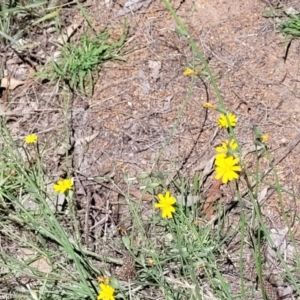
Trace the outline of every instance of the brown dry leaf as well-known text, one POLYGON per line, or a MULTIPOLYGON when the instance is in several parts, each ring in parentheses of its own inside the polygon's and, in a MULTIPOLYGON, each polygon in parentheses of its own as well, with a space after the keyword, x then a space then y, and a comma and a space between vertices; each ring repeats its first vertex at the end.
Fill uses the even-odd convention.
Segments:
MULTIPOLYGON (((276 270, 278 269, 274 266, 279 266, 279 260, 278 256, 279 254, 284 257, 287 265, 291 267, 294 263, 295 259, 295 248, 289 242, 289 230, 287 226, 281 229, 274 227, 270 229, 269 234, 270 238, 273 242, 273 244, 268 243, 266 248, 265 255, 266 260, 265 265, 265 270, 268 270, 271 275, 275 269, 276 270)), ((278 290, 271 285, 271 287, 265 286, 264 287, 269 300, 282 299, 276 294, 279 293, 281 297, 285 297, 293 293, 294 287, 291 285, 285 286, 285 289, 278 290), (269 295, 268 292, 274 295, 272 299, 269 295)), ((281 276, 271 276, 272 281, 271 283, 275 286, 282 286, 283 284, 281 276)), ((278 271, 274 272, 275 275, 278 271)))
POLYGON ((52 268, 50 264, 48 259, 45 257, 44 257, 37 260, 31 264, 29 265, 34 268, 35 268, 41 272, 46 273, 50 273, 52 270, 52 268))
MULTIPOLYGON (((42 257, 32 262, 29 266, 38 270, 41 272, 46 273, 50 273, 52 270, 52 268, 49 261, 46 257, 42 257)), ((20 256, 22 260, 30 260, 34 259, 37 255, 37 253, 31 249, 27 248, 23 248, 22 247, 20 256)))
POLYGON ((173 100, 173 95, 169 95, 171 96, 166 97, 164 101, 164 104, 162 108, 157 110, 154 110, 154 113, 158 114, 159 113, 164 114, 168 112, 170 110, 171 104, 170 105, 172 98, 173 100))
POLYGON ((269 188, 270 187, 266 187, 258 194, 257 201, 260 205, 261 205, 265 198, 266 198, 269 188))
POLYGON ((84 20, 82 17, 81 19, 77 20, 77 21, 72 23, 71 25, 67 27, 66 31, 67 32, 60 37, 59 37, 57 41, 59 44, 63 44, 69 40, 69 39, 79 27, 80 27, 84 20))
POLYGON ((155 81, 156 81, 160 78, 160 74, 161 66, 162 65, 160 61, 156 61, 150 60, 148 61, 150 72, 150 77, 155 81))
POLYGON ((270 229, 269 233, 270 237, 273 242, 273 245, 269 244, 267 245, 266 250, 266 260, 265 267, 271 269, 272 267, 277 265, 278 261, 278 253, 283 256, 286 257, 286 260, 294 261, 295 259, 295 251, 291 244, 289 246, 288 239, 288 227, 282 228, 282 229, 273 227, 275 228, 270 229))
POLYGON ((150 89, 150 85, 148 81, 144 71, 141 69, 140 68, 138 73, 139 75, 139 80, 142 87, 143 92, 145 95, 149 94, 150 89))
POLYGON ((215 159, 215 156, 213 156, 209 161, 205 161, 205 164, 203 170, 204 168, 202 175, 204 181, 204 177, 205 179, 207 175, 208 176, 213 170, 213 167, 215 159))
POLYGON ((76 140, 75 142, 75 146, 77 146, 84 143, 89 143, 95 139, 100 133, 100 131, 97 131, 92 134, 93 135, 86 136, 82 138, 76 140))
POLYGON ((6 89, 13 90, 17 87, 24 84, 27 81, 21 81, 14 78, 10 78, 4 77, 6 78, 2 78, 1 83, 1 87, 6 89))
POLYGON ((130 188, 129 191, 130 195, 134 196, 135 198, 140 199, 144 201, 152 201, 153 198, 152 195, 148 194, 142 194, 142 192, 138 190, 130 188))
POLYGON ((131 13, 143 7, 146 8, 149 6, 152 1, 153 0, 128 0, 124 5, 122 9, 121 9, 117 12, 117 16, 121 16, 125 15, 129 13, 131 13))
POLYGON ((207 198, 204 205, 203 212, 207 220, 210 220, 211 217, 214 213, 214 204, 222 195, 222 191, 221 193, 220 187, 222 183, 222 180, 220 179, 214 181, 212 186, 211 187, 208 191, 207 198))

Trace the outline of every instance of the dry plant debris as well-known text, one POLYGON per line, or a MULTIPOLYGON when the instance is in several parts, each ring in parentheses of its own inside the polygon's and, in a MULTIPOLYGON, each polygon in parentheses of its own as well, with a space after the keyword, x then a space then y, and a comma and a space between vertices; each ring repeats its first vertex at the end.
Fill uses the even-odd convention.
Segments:
MULTIPOLYGON (((8 299, 24 299, 69 297, 68 291, 75 292, 70 299, 141 299, 158 298, 181 299, 263 299, 264 291, 268 299, 299 299, 298 261, 299 245, 299 142, 299 40, 293 37, 286 52, 286 38, 278 32, 276 21, 292 8, 299 9, 297 1, 271 1, 226 1, 215 3, 211 1, 172 1, 173 9, 186 26, 186 30, 181 30, 160 0, 72 4, 66 2, 61 9, 37 6, 5 11, 7 22, 12 22, 11 32, 0 30, 17 37, 20 32, 20 17, 25 15, 23 46, 1 47, 1 157, 0 234, 1 238, 0 291, 8 299), (71 67, 59 80, 43 81, 27 74, 48 66, 49 58, 58 58, 66 42, 73 47, 66 55, 77 49, 82 35, 93 42, 92 37, 103 32, 110 36, 105 47, 119 41, 125 61, 107 61, 91 70, 97 79, 93 94, 86 95, 89 72, 81 73, 80 81, 72 80, 75 71, 71 67), (203 54, 221 91, 225 106, 221 107, 213 88, 211 77, 188 43, 192 37, 203 54), (277 11, 274 18, 263 18, 263 12, 270 8, 277 11), (73 87, 80 86, 79 91, 71 91, 62 83, 65 79, 73 87), (129 25, 123 38, 125 14, 129 25), (98 283, 96 279, 100 275, 106 279, 98 283), (28 254, 22 255, 16 249, 22 249, 28 254), (256 284, 260 275, 262 286, 256 284), (220 111, 219 119, 213 109, 220 111)), ((57 63, 61 73, 66 65, 57 63)))

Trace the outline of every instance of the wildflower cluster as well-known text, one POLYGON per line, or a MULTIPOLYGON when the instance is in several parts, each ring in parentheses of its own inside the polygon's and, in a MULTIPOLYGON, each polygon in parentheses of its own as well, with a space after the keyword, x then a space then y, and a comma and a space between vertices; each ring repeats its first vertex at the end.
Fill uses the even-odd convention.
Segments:
MULTIPOLYGON (((238 147, 237 142, 233 139, 229 140, 226 140, 221 143, 221 146, 216 147, 215 166, 216 176, 214 177, 218 180, 221 179, 223 184, 227 184, 231 180, 238 179, 241 168, 239 164, 239 159, 236 154, 238 147)), ((202 107, 208 108, 222 112, 217 120, 217 125, 221 128, 227 128, 225 129, 234 128, 237 124, 237 117, 233 114, 231 112, 227 113, 223 113, 223 109, 217 107, 213 105, 208 103, 204 103, 202 107)))
MULTIPOLYGON (((57 181, 53 186, 54 191, 59 193, 66 194, 68 191, 73 189, 73 181, 69 178, 65 178, 67 179, 62 179, 57 181)), ((38 142, 38 138, 36 134, 33 133, 28 135, 24 138, 25 143, 28 144, 37 144, 38 142)))
MULTIPOLYGON (((239 159, 236 154, 237 148, 238 150, 238 145, 234 139, 229 140, 231 141, 226 140, 221 143, 222 146, 216 147, 215 168, 216 174, 215 179, 221 179, 223 184, 227 184, 230 180, 238 179, 241 168, 239 164, 239 159)), ((176 199, 167 191, 165 195, 159 194, 158 197, 159 202, 155 204, 155 208, 161 209, 162 218, 173 218, 173 214, 175 210, 176 199)), ((219 111, 221 113, 217 122, 218 126, 221 128, 234 128, 237 123, 237 117, 233 114, 224 112, 224 109, 215 106, 209 103, 204 103, 203 107, 219 111)), ((186 69, 184 75, 188 76, 195 75, 191 69, 186 69)))
POLYGON ((237 177, 239 176, 237 172, 241 171, 241 167, 238 165, 239 161, 239 160, 235 155, 235 151, 237 150, 238 146, 238 145, 234 139, 229 140, 231 141, 225 140, 227 141, 222 142, 221 146, 215 148, 215 149, 217 153, 215 157, 215 161, 216 169, 215 167, 216 174, 215 178, 217 179, 221 179, 222 177, 222 183, 225 184, 229 181, 239 178, 237 177))
MULTIPOLYGON (((215 168, 216 174, 215 178, 218 180, 221 179, 223 184, 227 184, 228 182, 238 178, 241 170, 241 166, 239 164, 239 159, 237 156, 238 145, 234 138, 230 140, 231 141, 226 140, 221 143, 221 146, 215 148, 216 152, 215 161, 215 168)), ((220 112, 220 116, 217 120, 217 125, 221 128, 225 128, 229 132, 236 127, 237 123, 237 118, 234 114, 230 112, 226 112, 225 108, 218 107, 209 103, 204 103, 202 107, 218 111, 220 112)), ((254 128, 256 142, 261 143, 266 143, 268 140, 268 134, 263 134, 259 128, 254 128)))

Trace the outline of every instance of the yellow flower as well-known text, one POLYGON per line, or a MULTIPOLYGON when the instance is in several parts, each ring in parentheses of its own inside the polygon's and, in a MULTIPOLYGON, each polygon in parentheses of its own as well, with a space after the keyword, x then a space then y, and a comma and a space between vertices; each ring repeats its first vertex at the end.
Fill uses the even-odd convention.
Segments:
POLYGON ((149 257, 149 259, 148 257, 146 261, 149 266, 153 267, 155 264, 154 260, 153 259, 149 257))
POLYGON ((175 208, 172 206, 176 204, 176 199, 169 194, 171 193, 167 191, 164 197, 162 194, 158 194, 159 202, 155 204, 155 208, 157 208, 161 209, 162 214, 162 218, 170 218, 174 217, 171 215, 175 212, 175 208))
POLYGON ((262 143, 266 143, 269 139, 269 138, 268 134, 263 134, 261 137, 261 141, 262 143))
POLYGON ((226 118, 225 114, 221 114, 219 120, 218 118, 217 122, 220 128, 224 127, 228 128, 230 123, 231 128, 236 126, 237 118, 234 114, 230 113, 228 113, 226 118))
POLYGON ((57 182, 53 187, 54 191, 61 193, 65 193, 73 188, 73 183, 71 179, 69 178, 65 179, 59 180, 57 182))
POLYGON ((221 160, 222 160, 228 157, 227 154, 223 153, 218 153, 220 154, 216 154, 215 159, 215 163, 216 165, 216 161, 221 160))
POLYGON ((37 135, 35 134, 30 134, 25 137, 25 142, 28 144, 36 143, 37 141, 37 135))
POLYGON ((227 156, 233 155, 234 149, 235 151, 238 147, 238 145, 233 138, 232 140, 231 138, 230 142, 227 140, 223 141, 221 146, 215 148, 216 152, 217 152, 216 156, 216 160, 219 159, 221 159, 227 156))
POLYGON ((115 289, 109 285, 108 284, 100 283, 99 286, 100 286, 100 290, 98 296, 97 295, 97 300, 115 300, 114 295, 115 289))
POLYGON ((222 178, 222 183, 225 184, 229 181, 233 180, 238 178, 239 176, 237 172, 241 171, 241 167, 238 165, 239 159, 231 156, 228 157, 226 156, 215 161, 216 168, 215 169, 216 173, 217 173, 215 177, 217 180, 221 178, 222 178))
POLYGON ((211 104, 207 102, 206 102, 201 105, 205 108, 208 108, 214 110, 218 109, 217 108, 216 106, 211 104))
POLYGON ((198 73, 192 69, 190 68, 186 68, 183 74, 186 76, 191 76, 199 74, 198 73))

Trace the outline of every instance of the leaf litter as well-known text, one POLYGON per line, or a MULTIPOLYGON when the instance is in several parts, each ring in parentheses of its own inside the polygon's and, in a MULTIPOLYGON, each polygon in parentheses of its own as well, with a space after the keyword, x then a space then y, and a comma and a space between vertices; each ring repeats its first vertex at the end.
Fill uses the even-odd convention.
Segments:
POLYGON ((151 4, 152 0, 130 0, 126 2, 125 3, 123 7, 123 8, 118 11, 117 14, 118 17, 126 15, 130 13, 132 13, 142 8, 149 8, 147 7, 151 4))
MULTIPOLYGON (((135 66, 138 69, 144 70, 144 78, 150 78, 154 81, 153 86, 148 81, 149 87, 140 90, 137 88, 138 80, 132 79, 130 86, 130 90, 124 94, 120 94, 127 86, 123 83, 100 93, 91 99, 86 99, 94 104, 100 99, 106 99, 111 96, 104 106, 98 106, 99 110, 92 110, 90 118, 91 124, 88 129, 94 126, 101 129, 101 133, 91 140, 89 147, 85 156, 81 171, 90 172, 90 175, 95 175, 104 170, 105 163, 108 170, 113 170, 117 167, 113 162, 123 162, 122 168, 128 169, 132 172, 139 172, 147 167, 153 156, 167 137, 166 132, 172 122, 168 123, 168 120, 175 120, 176 116, 170 109, 166 109, 167 115, 157 115, 153 114, 161 105, 161 99, 166 99, 165 92, 172 94, 172 110, 180 105, 185 93, 178 87, 186 86, 188 82, 180 78, 179 73, 172 74, 172 71, 167 72, 167 67, 171 70, 181 67, 182 62, 179 60, 170 61, 180 53, 174 53, 169 49, 168 56, 164 57, 161 65, 157 64, 155 68, 151 68, 149 63, 145 66, 145 62, 153 61, 157 61, 156 56, 148 54, 143 56, 136 56, 131 61, 129 57, 129 66, 125 73, 121 68, 117 70, 120 74, 120 78, 128 78, 128 70, 136 70, 131 66, 135 66), (151 140, 151 144, 158 141, 158 145, 150 147, 141 155, 134 152, 138 147, 143 136, 146 136, 145 140, 151 140), (138 125, 133 127, 130 133, 131 141, 123 137, 125 127, 131 121, 138 125), (139 164, 135 167, 132 159, 135 155, 139 164), (131 108, 126 106, 126 102, 132 102, 131 108), (171 80, 175 75, 180 79, 171 80), (171 87, 168 91, 169 80, 171 83, 171 87), (160 76, 163 70, 164 77, 160 76), (124 113, 127 118, 122 118, 124 113), (148 107, 154 107, 153 111, 148 107), (165 127, 165 131, 160 129, 165 127), (162 88, 166 91, 161 92, 162 88)), ((263 88, 256 79, 243 77, 242 68, 229 70, 213 55, 218 52, 218 57, 229 55, 231 44, 231 40, 226 39, 226 35, 223 40, 213 31, 219 26, 214 26, 203 24, 205 33, 205 26, 211 26, 211 32, 207 33, 210 36, 208 42, 205 35, 201 31, 197 31, 202 18, 198 17, 198 23, 193 23, 193 15, 190 19, 192 26, 192 34, 198 34, 199 38, 203 44, 208 45, 207 48, 215 49, 211 53, 207 53, 213 56, 211 64, 217 69, 227 70, 227 75, 233 80, 232 87, 238 86, 239 94, 250 98, 251 102, 246 102, 252 107, 250 111, 252 115, 246 114, 241 110, 237 109, 241 116, 241 121, 258 120, 263 123, 267 128, 268 124, 263 121, 265 116, 271 122, 275 121, 270 115, 264 116, 265 111, 260 108, 260 103, 257 99, 265 99, 268 109, 274 104, 270 100, 274 101, 277 97, 272 96, 272 87, 263 85, 263 88), (260 89, 263 90, 268 89, 270 94, 259 98, 260 89), (238 80, 236 81, 231 71, 236 73, 238 80), (245 80, 247 84, 239 86, 245 80), (257 94, 251 93, 255 89, 257 94), (249 87, 249 91, 244 90, 249 87), (227 47, 224 52, 224 46, 227 47)), ((198 90, 194 95, 194 101, 187 111, 186 124, 181 124, 181 126, 175 133, 176 138, 172 146, 166 149, 166 155, 162 157, 162 161, 166 161, 171 160, 176 161, 177 156, 181 160, 187 157, 186 150, 194 136, 194 129, 197 133, 202 129, 199 125, 204 115, 200 109, 196 111, 195 107, 200 107, 201 98, 205 93, 205 88, 198 82, 198 90), (177 146, 179 150, 178 152, 174 151, 177 146)), ((195 163, 200 165, 202 161, 209 160, 210 155, 205 148, 207 146, 205 141, 210 140, 211 134, 209 128, 209 124, 205 124, 206 135, 202 136, 202 140, 196 141, 196 146, 195 151, 189 159, 194 159, 195 163)), ((41 130, 45 130, 39 123, 39 118, 45 118, 46 114, 40 114, 38 119, 34 114, 30 121, 22 120, 22 127, 18 128, 24 134, 28 128, 34 129, 36 127, 41 130)), ((44 105, 46 106, 58 99, 49 97, 45 100, 36 98, 38 88, 35 86, 28 90, 26 95, 30 100, 38 103, 38 106, 44 105)), ((236 52, 236 63, 243 64, 244 57, 241 53, 247 54, 250 63, 256 67, 255 60, 251 60, 250 48, 245 50, 241 45, 237 43, 240 50, 236 52)), ((107 78, 101 78, 101 86, 106 83, 114 82, 115 77, 111 73, 116 72, 116 66, 117 65, 110 65, 103 70, 107 78)), ((143 7, 138 1, 128 1, 125 6, 126 10, 121 10, 119 15, 131 13, 143 7)), ((185 49, 185 43, 170 35, 165 35, 164 38, 169 41, 173 42, 181 49, 185 49)), ((101 193, 101 199, 109 199, 109 192, 102 186, 98 186, 95 193, 101 193)), ((236 99, 228 97, 227 92, 232 90, 227 86, 227 82, 223 82, 223 89, 225 94, 233 106, 236 99)), ((78 130, 79 125, 82 129, 83 124, 78 122, 79 116, 73 120, 74 131, 78 130)), ((79 140, 84 141, 85 137, 93 137, 93 130, 86 135, 78 136, 79 140)), ((163 56, 163 51, 159 48, 157 43, 152 45, 159 55, 163 56)), ((157 37, 156 41, 159 41, 159 32, 154 26, 151 34, 157 37)), ((284 132, 287 139, 291 139, 293 133, 285 129, 284 132)), ((207 165, 207 169, 204 173, 208 177, 212 171, 211 166, 207 165)), ((239 134, 244 135, 245 141, 247 138, 247 126, 239 134)), ((158 16, 158 20, 155 25, 164 28, 166 20, 161 24, 158 16)), ((97 230, 95 236, 101 239, 101 225, 97 230)), ((138 25, 141 17, 142 16, 132 16, 138 25)), ((285 97, 286 101, 291 101, 291 96, 288 92, 285 97)), ((257 20, 251 24, 253 30, 256 30, 257 20)), ((154 1, 152 1, 156 8, 163 9, 160 5, 154 1)), ((249 14, 253 5, 246 1, 244 5, 249 5, 249 14)), ((186 6, 183 2, 180 12, 185 12, 186 6)), ((142 197, 141 193, 136 193, 137 189, 133 194, 137 197, 142 197)), ((123 177, 118 168, 118 174, 117 178, 123 177)), ((247 43, 248 37, 243 37, 243 42, 247 43)), ((129 73, 134 75, 133 78, 138 78, 137 73, 129 73)), ((208 115, 208 123, 214 121, 208 115)), ((248 34, 241 29, 239 34, 248 34)), ((266 194, 260 194, 262 200, 266 194)), ((238 10, 240 3, 235 3, 238 10)), ((220 4, 220 11, 225 8, 220 4)), ((138 35, 139 31, 137 27, 135 34, 138 35)), ((205 11, 209 14, 211 7, 205 11)), ((251 13, 251 16, 255 15, 256 10, 251 13)), ((273 132, 275 137, 281 129, 277 132, 273 132)), ((147 197, 146 201, 150 201, 151 197, 147 197)), ((79 105, 78 102, 74 101, 74 105, 79 105)), ((51 141, 51 135, 48 135, 49 141, 51 141)), ((126 210, 120 213, 126 215, 126 210)), ((151 2, 145 1, 147 6, 151 2)), ((223 28, 225 30, 227 25, 226 23, 223 28)), ((53 94, 58 93, 54 89, 53 94)), ((198 3, 195 5, 202 5, 202 3, 198 3)), ((139 40, 143 41, 141 35, 139 40)), ((235 20, 230 20, 234 24, 235 20)), ((269 61, 264 61, 267 65, 269 61)), ((257 72, 261 72, 258 67, 257 72)), ((211 216, 210 211, 207 216, 211 216)), ((200 14, 203 10, 199 10, 200 14)))

